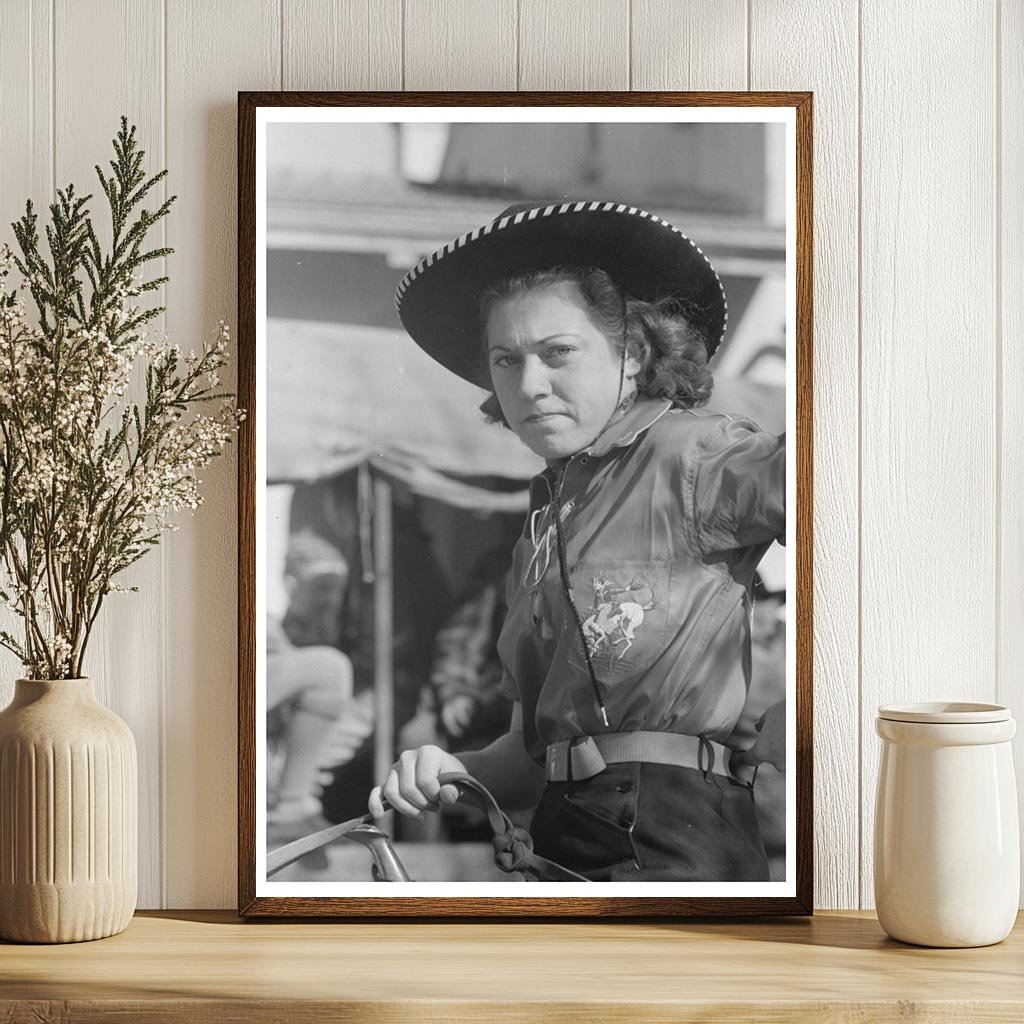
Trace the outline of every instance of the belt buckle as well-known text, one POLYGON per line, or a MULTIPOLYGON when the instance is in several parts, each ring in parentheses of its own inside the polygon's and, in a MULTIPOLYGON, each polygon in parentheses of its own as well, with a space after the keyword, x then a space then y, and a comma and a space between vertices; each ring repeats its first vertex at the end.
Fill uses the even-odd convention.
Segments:
POLYGON ((546 774, 549 782, 564 782, 569 780, 569 746, 571 741, 566 740, 549 744, 547 752, 546 774))
POLYGON ((571 739, 550 744, 547 749, 546 772, 547 780, 552 782, 579 781, 589 779, 603 772, 608 765, 592 736, 579 736, 571 739))
POLYGON ((569 764, 572 780, 583 780, 591 778, 603 772, 608 766, 592 735, 571 740, 569 752, 569 764))

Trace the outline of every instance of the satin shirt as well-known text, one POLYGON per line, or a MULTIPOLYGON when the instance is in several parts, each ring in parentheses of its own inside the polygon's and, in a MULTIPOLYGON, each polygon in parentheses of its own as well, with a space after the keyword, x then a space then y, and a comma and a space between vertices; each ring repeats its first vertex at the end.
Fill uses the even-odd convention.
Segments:
POLYGON ((704 736, 738 750, 748 747, 757 734, 743 716, 751 675, 751 592, 755 567, 774 540, 785 541, 785 436, 768 435, 746 418, 703 411, 673 409, 668 401, 639 400, 623 419, 611 426, 587 449, 550 466, 531 481, 531 510, 515 550, 508 590, 509 611, 498 641, 505 695, 522 702, 525 746, 532 759, 543 765, 548 743, 605 731, 587 667, 581 636, 560 579, 552 500, 558 473, 564 472, 561 494, 562 526, 571 591, 608 716, 610 731, 665 731, 704 736))

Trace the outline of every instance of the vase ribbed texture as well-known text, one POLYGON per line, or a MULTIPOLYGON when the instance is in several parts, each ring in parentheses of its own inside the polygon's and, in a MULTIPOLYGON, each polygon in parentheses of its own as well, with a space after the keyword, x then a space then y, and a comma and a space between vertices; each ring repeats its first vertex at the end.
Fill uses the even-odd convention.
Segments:
POLYGON ((96 702, 91 679, 44 681, 17 680, 14 700, 0 715, 0 938, 28 942, 72 942, 100 938, 122 931, 131 920, 137 897, 137 760, 134 739, 127 725, 114 713, 96 702))

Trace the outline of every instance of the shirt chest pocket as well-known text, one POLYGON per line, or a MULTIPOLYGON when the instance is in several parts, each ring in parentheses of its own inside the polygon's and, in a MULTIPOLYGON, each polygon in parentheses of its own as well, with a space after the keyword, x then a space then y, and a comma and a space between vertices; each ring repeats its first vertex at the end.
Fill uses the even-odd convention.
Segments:
MULTIPOLYGON (((670 563, 653 561, 583 561, 576 566, 572 574, 573 595, 594 670, 599 682, 610 683, 634 678, 646 672, 663 651, 669 638, 672 567, 670 563)), ((578 632, 572 622, 568 660, 586 672, 586 662, 578 632)))

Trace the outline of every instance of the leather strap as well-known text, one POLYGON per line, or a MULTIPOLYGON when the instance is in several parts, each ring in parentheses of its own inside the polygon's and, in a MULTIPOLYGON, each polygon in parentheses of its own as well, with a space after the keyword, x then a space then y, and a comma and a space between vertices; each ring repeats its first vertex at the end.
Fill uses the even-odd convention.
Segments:
POLYGON ((548 745, 546 757, 547 780, 552 783, 587 779, 599 774, 609 764, 636 762, 681 766, 727 776, 731 751, 720 744, 700 737, 672 733, 635 731, 578 737, 548 745))
POLYGON ((373 818, 368 814, 323 829, 268 852, 266 858, 266 874, 268 878, 302 857, 340 839, 344 839, 348 833, 358 828, 373 824, 373 818))
MULTIPOLYGON (((460 797, 469 799, 485 812, 493 834, 492 842, 496 865, 506 873, 521 872, 526 881, 556 881, 589 882, 587 878, 534 853, 529 831, 516 827, 487 788, 473 777, 462 773, 442 773, 439 777, 440 784, 454 784, 459 790, 460 797)), ((399 881, 410 880, 385 834, 374 826, 372 817, 368 814, 340 824, 334 825, 269 852, 266 858, 266 876, 270 877, 303 856, 340 839, 361 842, 374 850, 375 858, 374 880, 399 881), (379 872, 377 861, 383 861, 384 873, 379 872)))

